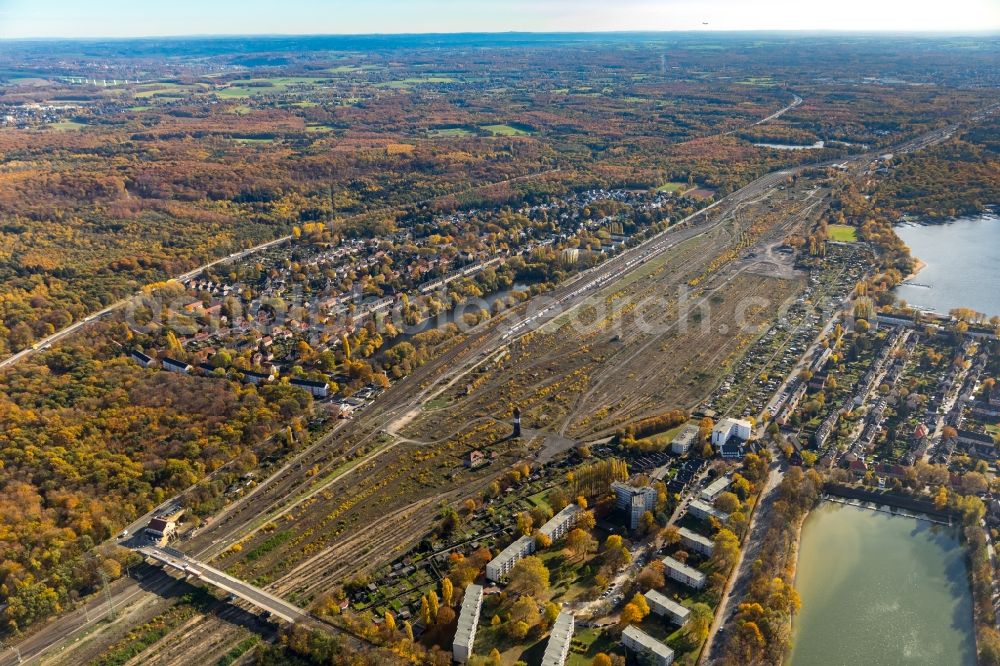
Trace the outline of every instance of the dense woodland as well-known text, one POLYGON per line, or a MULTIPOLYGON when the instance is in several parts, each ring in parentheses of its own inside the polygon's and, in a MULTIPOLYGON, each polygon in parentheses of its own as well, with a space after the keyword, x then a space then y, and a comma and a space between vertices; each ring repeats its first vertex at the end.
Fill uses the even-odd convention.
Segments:
POLYGON ((257 390, 250 386, 142 369, 124 356, 113 340, 128 337, 127 328, 102 326, 55 350, 40 355, 7 373, 0 399, 0 553, 0 595, 6 604, 2 616, 6 629, 17 630, 57 610, 101 581, 96 570, 108 559, 115 560, 123 556, 111 549, 95 558, 86 556, 93 546, 113 536, 121 527, 166 499, 215 473, 193 496, 191 509, 197 513, 217 508, 223 489, 241 474, 256 468, 258 456, 278 451, 288 444, 284 436, 269 440, 271 434, 309 411, 311 396, 282 383, 257 390))
POLYGON ((1000 204, 1000 119, 994 118, 964 132, 955 139, 932 149, 903 157, 888 177, 880 181, 876 194, 877 204, 891 208, 896 213, 933 221, 947 220, 958 216, 979 213, 1000 204))

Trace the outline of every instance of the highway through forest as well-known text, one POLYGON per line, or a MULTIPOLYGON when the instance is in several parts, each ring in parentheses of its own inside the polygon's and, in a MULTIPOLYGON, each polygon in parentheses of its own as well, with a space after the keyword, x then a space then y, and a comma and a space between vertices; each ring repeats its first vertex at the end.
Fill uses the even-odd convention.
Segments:
MULTIPOLYGON (((463 340, 449 343, 441 354, 386 390, 373 408, 360 412, 355 419, 338 423, 332 431, 296 455, 245 497, 231 504, 187 541, 176 546, 205 562, 279 515, 283 514, 390 451, 400 442, 386 434, 402 427, 419 412, 421 405, 439 395, 520 335, 580 304, 608 283, 624 277, 655 256, 722 223, 731 208, 761 196, 797 173, 810 168, 848 162, 867 164, 877 154, 867 153, 836 160, 784 169, 767 174, 638 245, 578 275, 544 295, 492 319, 469 332, 463 340), (353 453, 370 444, 370 451, 333 475, 353 453), (719 214, 713 220, 695 225, 695 220, 714 210, 719 214), (308 478, 301 470, 317 466, 320 472, 308 478)), ((76 637, 82 625, 76 612, 49 621, 19 645, 24 664, 76 637)), ((113 584, 111 604, 117 607, 149 594, 128 578, 113 584)), ((943 141, 954 134, 958 125, 950 125, 899 145, 896 150, 914 149, 943 141)), ((0 666, 21 664, 13 649, 0 655, 0 666)), ((287 241, 287 237, 268 242, 272 245, 287 241)), ((243 250, 243 257, 262 248, 243 250)), ((231 260, 228 256, 208 265, 231 260)), ((100 614, 100 602, 93 605, 100 614)))

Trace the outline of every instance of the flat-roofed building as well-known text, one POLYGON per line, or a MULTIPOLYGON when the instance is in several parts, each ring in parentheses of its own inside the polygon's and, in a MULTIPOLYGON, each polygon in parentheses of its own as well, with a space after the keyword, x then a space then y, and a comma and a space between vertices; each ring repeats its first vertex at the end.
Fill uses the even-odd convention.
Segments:
POLYGON ((670 578, 695 589, 700 589, 704 587, 706 579, 705 574, 671 557, 668 556, 662 559, 664 565, 666 574, 670 578))
POLYGON ((192 366, 185 362, 168 357, 164 357, 161 361, 161 365, 163 369, 169 372, 172 372, 184 374, 188 374, 193 370, 192 366))
POLYGON ((727 490, 731 486, 732 482, 730 478, 725 476, 721 476, 715 480, 700 492, 700 499, 710 503, 719 497, 718 496, 727 490))
POLYGON ((554 542, 566 535, 577 521, 582 511, 580 507, 576 504, 569 504, 558 513, 539 528, 539 531, 547 536, 554 542))
POLYGON ((702 520, 707 520, 713 517, 722 522, 726 521, 729 515, 717 509, 711 505, 700 500, 691 500, 688 506, 689 513, 694 516, 702 520))
POLYGON ((530 536, 522 536, 504 549, 486 565, 486 577, 493 582, 499 582, 504 579, 516 563, 518 561, 534 552, 535 544, 534 538, 530 536))
POLYGON ((679 455, 683 455, 689 452, 691 448, 697 440, 699 432, 699 426, 692 424, 688 424, 674 437, 671 443, 671 452, 679 455))
POLYGON ((629 652, 634 654, 637 662, 651 666, 670 666, 674 660, 674 652, 668 646, 652 637, 633 625, 628 625, 622 633, 621 643, 629 652))
POLYGON ((453 655, 455 660, 463 663, 468 661, 471 656, 483 598, 483 589, 481 585, 470 584, 466 589, 462 604, 453 645, 453 655))
POLYGON ((675 624, 682 626, 686 623, 690 614, 690 609, 682 605, 656 590, 648 590, 644 595, 652 612, 657 615, 662 616, 666 618, 675 624))
POLYGON ((630 529, 635 529, 639 526, 643 513, 654 511, 656 506, 657 494, 656 490, 651 486, 635 487, 623 482, 615 482, 610 486, 616 497, 616 508, 623 510, 628 518, 628 525, 630 529))
POLYGON ((681 544, 690 551, 696 552, 706 556, 711 556, 714 549, 714 542, 710 539, 689 529, 681 526, 678 531, 679 533, 681 544))
POLYGON ((711 439, 713 446, 719 448, 734 438, 744 441, 748 441, 751 437, 753 427, 750 421, 742 419, 725 418, 718 422, 713 429, 711 439))
POLYGON ((572 613, 561 611, 555 621, 542 659, 541 666, 564 666, 570 650, 575 627, 575 619, 572 613))

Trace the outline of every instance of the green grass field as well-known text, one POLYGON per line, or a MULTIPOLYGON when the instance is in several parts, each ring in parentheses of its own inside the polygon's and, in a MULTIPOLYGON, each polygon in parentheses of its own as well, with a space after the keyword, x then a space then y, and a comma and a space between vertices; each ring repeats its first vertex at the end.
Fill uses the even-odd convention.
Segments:
POLYGON ((616 639, 612 636, 612 632, 594 628, 585 628, 575 631, 572 641, 571 650, 566 662, 567 666, 590 666, 595 656, 600 653, 611 654, 624 654, 624 649, 616 639))
POLYGON ((496 136, 528 136, 534 133, 531 130, 523 126, 518 126, 515 124, 496 124, 480 126, 482 129, 491 133, 496 136))
POLYGON ((828 226, 828 232, 830 240, 841 242, 857 242, 857 231, 855 227, 844 225, 832 224, 828 226))
POLYGON ((226 86, 215 91, 217 96, 224 99, 239 99, 261 95, 276 94, 281 94, 296 86, 313 86, 325 82, 329 82, 330 79, 310 77, 274 77, 272 78, 260 78, 233 80, 226 86))
POLYGON ((429 128, 427 131, 429 137, 436 138, 452 138, 474 136, 474 132, 469 130, 468 128, 456 126, 445 127, 429 128))
POLYGON ((48 127, 60 131, 77 131, 87 126, 86 124, 70 120, 65 120, 48 124, 48 127))
POLYGON ((656 191, 663 192, 683 192, 690 187, 685 183, 673 182, 669 182, 658 187, 656 191))
POLYGON ((138 99, 149 99, 153 98, 170 99, 181 99, 189 95, 207 91, 208 87, 199 85, 183 85, 170 82, 162 82, 140 87, 138 91, 134 92, 133 96, 138 99))
POLYGON ((415 85, 426 84, 438 84, 457 83, 459 80, 449 76, 441 76, 430 75, 421 77, 410 77, 378 84, 375 87, 391 88, 395 89, 408 88, 415 85))

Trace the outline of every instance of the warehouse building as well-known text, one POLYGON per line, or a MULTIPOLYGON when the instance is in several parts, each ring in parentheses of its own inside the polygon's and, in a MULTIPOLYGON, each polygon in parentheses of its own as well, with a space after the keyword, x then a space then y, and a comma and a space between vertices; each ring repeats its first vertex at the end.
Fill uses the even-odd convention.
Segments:
POLYGON ((666 574, 670 578, 695 589, 700 589, 704 587, 706 579, 704 574, 689 566, 667 555, 662 561, 664 565, 666 574))
POLYGON ((455 660, 461 663, 467 662, 471 656, 483 598, 483 589, 481 585, 470 584, 466 589, 462 604, 453 645, 453 656, 455 660))
POLYGON ((686 623, 690 614, 690 610, 656 590, 650 590, 644 594, 651 611, 655 614, 664 617, 675 624, 682 626, 686 623))

